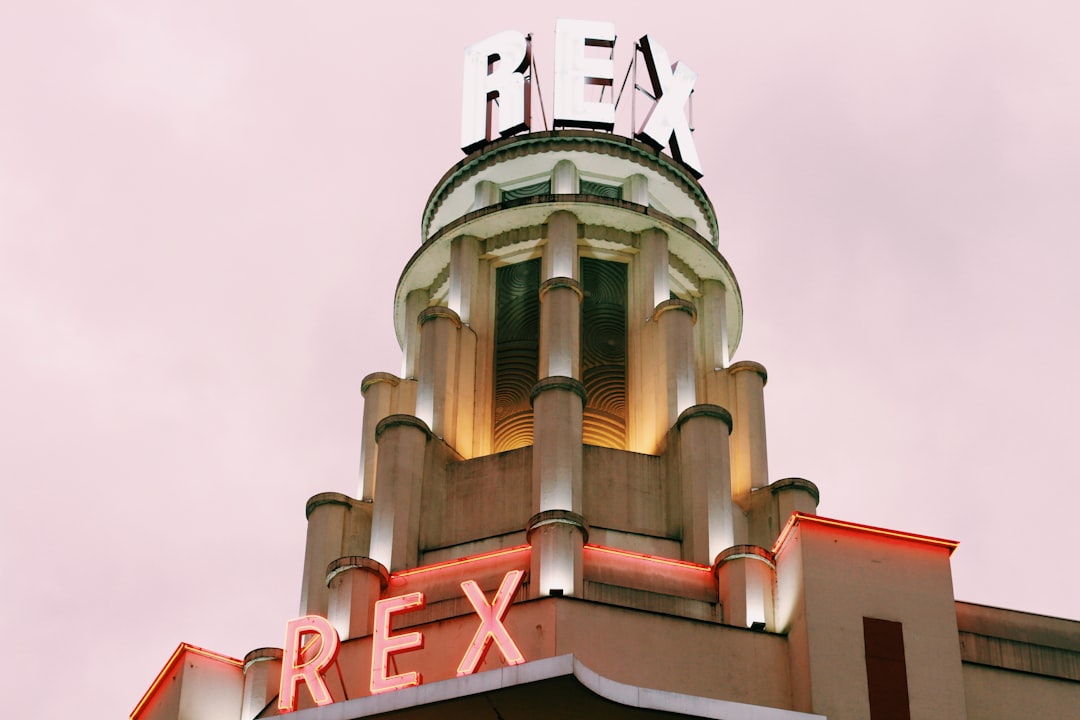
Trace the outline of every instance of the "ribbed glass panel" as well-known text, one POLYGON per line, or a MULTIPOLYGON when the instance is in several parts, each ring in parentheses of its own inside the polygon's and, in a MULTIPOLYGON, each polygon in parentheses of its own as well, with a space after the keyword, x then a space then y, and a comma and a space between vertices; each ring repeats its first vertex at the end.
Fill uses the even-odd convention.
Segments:
POLYGON ((494 417, 493 447, 496 453, 533 444, 533 414, 530 401, 530 393, 538 378, 540 310, 539 292, 540 260, 536 259, 496 269, 496 311, 494 365, 494 417))
POLYGON ((580 180, 580 194, 594 195, 616 199, 621 199, 622 195, 622 186, 610 185, 603 183, 584 180, 580 180))
POLYGON ((623 449, 627 448, 627 384, 626 380, 627 346, 626 306, 627 290, 627 265, 583 257, 581 261, 581 281, 585 296, 582 307, 581 358, 581 372, 587 398, 583 420, 583 439, 588 444, 623 449))
POLYGON ((504 201, 524 198, 541 195, 551 194, 551 180, 546 180, 535 184, 511 189, 506 189, 502 191, 502 198, 504 201))

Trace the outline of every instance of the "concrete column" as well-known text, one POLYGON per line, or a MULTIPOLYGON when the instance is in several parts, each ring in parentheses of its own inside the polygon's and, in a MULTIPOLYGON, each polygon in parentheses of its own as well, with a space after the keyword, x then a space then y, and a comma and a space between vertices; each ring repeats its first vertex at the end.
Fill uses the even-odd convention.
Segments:
POLYGON ((345 533, 351 500, 343 494, 330 492, 316 495, 309 500, 306 507, 307 531, 303 579, 299 615, 313 614, 325 616, 328 605, 328 595, 326 591, 324 569, 327 563, 341 555, 342 539, 345 533))
POLYGON ((383 565, 367 557, 347 556, 333 561, 326 569, 326 582, 329 593, 328 619, 336 629, 342 641, 371 635, 373 631, 374 606, 389 583, 389 572, 383 565))
POLYGON ((768 472, 763 388, 767 380, 767 370, 757 362, 743 361, 732 365, 729 369, 731 387, 730 396, 733 401, 734 428, 732 438, 732 494, 735 501, 745 512, 750 508, 749 495, 752 489, 768 486, 768 472))
POLYGON ((479 210, 497 204, 500 200, 500 192, 496 183, 490 181, 482 180, 476 183, 474 194, 474 202, 471 210, 479 210))
POLYGON ((377 455, 377 446, 375 440, 375 429, 379 421, 393 413, 393 397, 395 389, 400 384, 400 379, 390 373, 378 372, 367 375, 362 381, 361 388, 364 404, 361 446, 361 479, 359 496, 362 500, 370 502, 374 499, 377 455))
POLYGON ((727 331, 726 290, 723 284, 716 280, 704 280, 702 284, 703 295, 701 302, 702 316, 699 320, 699 331, 702 342, 702 366, 706 372, 726 368, 729 363, 729 351, 727 331))
POLYGON ((391 415, 380 422, 376 429, 379 457, 377 476, 379 494, 374 506, 369 557, 393 571, 417 565, 421 491, 428 444, 432 434, 425 423, 413 415, 391 415))
POLYGON ((678 464, 681 487, 682 533, 683 559, 702 564, 709 564, 716 555, 733 544, 732 505, 730 483, 730 460, 728 442, 732 422, 730 414, 723 408, 715 405, 696 405, 682 412, 674 426, 677 436, 678 464))
POLYGON ((458 379, 459 335, 462 326, 459 316, 452 310, 445 307, 428 307, 420 313, 418 320, 420 327, 420 349, 417 379, 417 404, 416 416, 426 423, 433 434, 444 439, 451 447, 455 446, 457 383, 458 379))
POLYGON ((253 720, 279 693, 283 651, 278 648, 260 648, 250 652, 244 657, 243 666, 244 681, 242 706, 240 720, 253 720))
POLYGON ((771 554, 768 550, 754 545, 736 545, 726 549, 717 556, 713 569, 717 578, 720 601, 723 609, 723 620, 725 624, 743 627, 754 627, 772 632, 776 631, 774 595, 775 567, 771 554))
POLYGON ((639 240, 639 263, 641 270, 639 277, 640 291, 649 303, 649 307, 653 308, 670 298, 668 238, 666 233, 656 228, 652 228, 641 232, 639 240))
POLYGON ((666 411, 666 379, 663 370, 666 352, 661 334, 654 320, 655 307, 669 298, 668 237, 663 231, 653 228, 641 232, 638 237, 639 252, 631 266, 631 293, 628 301, 628 393, 629 407, 628 428, 629 450, 652 454, 658 452, 674 418, 668 419, 666 411))
POLYGON ((450 309, 457 313, 461 322, 467 325, 473 321, 471 315, 476 296, 477 276, 479 267, 480 239, 469 236, 458 236, 451 241, 451 254, 449 280, 450 285, 448 303, 450 309))
POLYGON ((577 169, 571 161, 567 160, 559 160, 552 170, 551 187, 552 194, 577 194, 580 190, 579 178, 577 169))
POLYGON ((544 281, 539 288, 541 311, 539 377, 562 376, 580 379, 580 359, 581 303, 583 299, 583 291, 579 282, 569 277, 556 277, 544 281))
POLYGON ((580 514, 561 510, 549 510, 535 514, 530 520, 526 529, 528 540, 532 547, 531 556, 530 597, 553 596, 581 596, 583 591, 583 548, 588 539, 589 530, 586 521, 580 514))
POLYGON ((653 312, 653 321, 656 325, 663 354, 663 364, 658 370, 664 384, 657 387, 658 414, 665 420, 665 430, 673 425, 683 411, 696 404, 696 383, 694 359, 693 328, 696 318, 696 310, 692 303, 674 297, 659 303, 653 312))
POLYGON ((630 202, 640 205, 648 206, 650 204, 648 192, 648 182, 646 176, 639 174, 629 176, 624 182, 623 187, 623 199, 630 202))
MULTIPOLYGON (((404 340, 402 377, 407 378, 415 378, 418 364, 420 348, 420 331, 418 322, 409 322, 406 326, 404 340)), ((418 318, 420 312, 428 306, 430 299, 427 290, 413 290, 406 296, 406 319, 418 318)))
POLYGON ((577 258, 578 222, 577 217, 567 211, 557 211, 547 218, 547 243, 542 256, 541 280, 563 277, 575 279, 579 278, 578 256, 577 258))
POLYGON ((554 376, 540 380, 530 392, 534 413, 533 478, 533 503, 534 513, 549 510, 567 510, 580 513, 583 505, 582 474, 583 453, 582 446, 582 420, 585 391, 581 382, 571 377, 554 376))

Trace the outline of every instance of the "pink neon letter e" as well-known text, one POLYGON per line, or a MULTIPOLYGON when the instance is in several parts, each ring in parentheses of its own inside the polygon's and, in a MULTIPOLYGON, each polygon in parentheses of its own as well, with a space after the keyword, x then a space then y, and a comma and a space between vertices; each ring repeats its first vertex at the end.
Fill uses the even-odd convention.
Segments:
POLYGON ((372 666, 370 686, 371 693, 375 694, 421 684, 422 678, 418 671, 392 675, 387 674, 390 655, 424 647, 424 638, 421 632, 412 632, 394 636, 390 636, 391 615, 425 607, 425 599, 423 593, 416 592, 408 594, 376 601, 374 612, 374 627, 372 647, 372 666))
POLYGON ((340 646, 340 640, 336 631, 328 620, 319 616, 309 615, 288 621, 279 692, 278 709, 284 712, 296 711, 298 687, 299 682, 305 682, 316 704, 321 706, 332 703, 332 698, 322 676, 327 667, 334 662, 340 646))

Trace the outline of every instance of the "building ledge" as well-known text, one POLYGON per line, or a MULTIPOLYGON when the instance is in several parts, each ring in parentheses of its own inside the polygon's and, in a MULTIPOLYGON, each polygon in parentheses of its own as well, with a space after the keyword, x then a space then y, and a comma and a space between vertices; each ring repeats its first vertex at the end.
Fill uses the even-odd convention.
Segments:
POLYGON ((355 718, 379 717, 392 712, 396 718, 408 718, 412 709, 431 718, 432 704, 438 703, 438 717, 450 720, 488 716, 493 708, 502 716, 530 720, 538 720, 556 717, 632 717, 638 720, 669 718, 708 718, 718 720, 825 720, 825 716, 649 689, 617 682, 602 676, 568 654, 369 697, 355 699, 292 713, 293 720, 351 720, 355 718))

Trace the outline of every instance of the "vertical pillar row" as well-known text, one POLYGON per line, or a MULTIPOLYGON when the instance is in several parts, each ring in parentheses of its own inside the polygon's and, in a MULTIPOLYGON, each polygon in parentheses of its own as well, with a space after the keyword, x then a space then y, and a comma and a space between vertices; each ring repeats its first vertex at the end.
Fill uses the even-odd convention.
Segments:
POLYGON ((373 630, 374 606, 389 583, 389 572, 385 566, 367 557, 359 556, 347 556, 334 560, 326 569, 326 582, 329 592, 329 604, 327 618, 336 629, 342 641, 371 635, 373 630))
MULTIPOLYGON (((376 430, 379 458, 377 469, 378 496, 375 501, 371 530, 370 552, 364 554, 392 571, 416 566, 418 559, 420 507, 422 483, 431 431, 423 421, 412 415, 390 415, 379 423, 376 430)), ((325 588, 325 574, 322 582, 325 588)))
POLYGON ((254 720, 279 693, 283 651, 279 648, 259 648, 248 653, 243 659, 243 674, 244 678, 242 706, 240 720, 254 720))
POLYGON ((681 493, 683 559, 708 566, 719 553, 733 544, 733 531, 730 471, 729 437, 732 425, 731 415, 724 408, 714 405, 694 405, 681 413, 675 425, 681 493))

